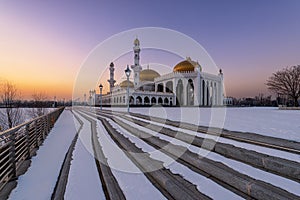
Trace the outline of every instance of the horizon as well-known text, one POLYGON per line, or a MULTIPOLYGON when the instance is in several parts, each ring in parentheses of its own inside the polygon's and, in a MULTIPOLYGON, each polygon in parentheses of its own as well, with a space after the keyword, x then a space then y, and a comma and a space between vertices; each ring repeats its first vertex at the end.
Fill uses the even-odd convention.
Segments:
MULTIPOLYGON (((203 46, 224 74, 226 96, 237 97, 256 97, 259 93, 270 94, 265 85, 267 78, 277 71, 285 67, 300 64, 300 59, 297 53, 300 46, 300 39, 298 35, 300 28, 298 21, 300 14, 298 10, 300 6, 300 1, 254 1, 248 2, 232 0, 228 1, 193 1, 172 3, 171 1, 157 2, 125 2, 121 1, 114 4, 109 2, 83 2, 37 1, 31 0, 26 2, 12 1, 0 1, 0 22, 2 26, 2 32, 0 38, 3 44, 0 50, 1 55, 0 60, 1 71, 0 80, 7 80, 15 83, 23 98, 30 100, 33 92, 44 92, 51 100, 55 95, 57 99, 71 99, 75 80, 82 64, 89 54, 97 45, 113 35, 129 29, 141 27, 161 27, 175 30, 187 35, 195 40, 203 46)), ((142 66, 156 62, 156 58, 141 56, 142 66)), ((117 67, 122 68, 133 63, 132 58, 118 63, 117 67)), ((161 62, 165 61, 171 68, 176 65, 175 60, 164 60, 160 58, 161 62)), ((98 71, 99 75, 104 72, 98 71)), ((99 88, 95 88, 98 93, 99 88)))

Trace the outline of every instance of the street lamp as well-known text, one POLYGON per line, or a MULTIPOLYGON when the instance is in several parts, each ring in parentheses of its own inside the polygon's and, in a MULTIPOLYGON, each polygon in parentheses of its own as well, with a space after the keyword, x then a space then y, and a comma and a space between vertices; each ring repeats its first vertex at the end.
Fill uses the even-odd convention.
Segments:
POLYGON ((92 91, 90 89, 89 94, 89 105, 91 111, 92 98, 92 91))
POLYGON ((100 109, 102 112, 102 93, 103 85, 101 84, 99 85, 100 93, 100 109))
POLYGON ((86 101, 86 92, 84 95, 84 104, 82 105, 86 106, 87 102, 86 101))
POLYGON ((127 79, 127 112, 129 112, 129 79, 131 71, 129 68, 128 64, 126 70, 125 68, 125 72, 127 79))

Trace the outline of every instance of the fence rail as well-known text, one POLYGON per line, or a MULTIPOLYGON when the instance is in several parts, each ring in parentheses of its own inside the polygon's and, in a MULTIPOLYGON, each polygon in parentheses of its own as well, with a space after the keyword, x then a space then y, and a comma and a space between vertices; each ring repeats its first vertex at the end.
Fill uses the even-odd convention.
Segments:
POLYGON ((41 145, 48 134, 61 113, 64 109, 63 107, 55 110, 47 114, 31 120, 12 128, 0 133, 0 192, 6 184, 11 180, 17 178, 17 173, 24 161, 32 157, 36 149, 41 145))

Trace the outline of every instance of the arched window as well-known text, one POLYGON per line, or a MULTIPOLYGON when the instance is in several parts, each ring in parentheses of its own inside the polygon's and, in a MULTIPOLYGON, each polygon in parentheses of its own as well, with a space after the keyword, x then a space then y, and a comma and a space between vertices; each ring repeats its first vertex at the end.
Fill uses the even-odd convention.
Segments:
POLYGON ((156 104, 156 99, 157 98, 153 97, 151 99, 151 104, 156 104))
POLYGON ((161 83, 157 85, 157 92, 163 92, 163 83, 161 83))
POLYGON ((162 104, 163 102, 162 98, 160 96, 158 99, 158 104, 162 104))
POLYGON ((167 105, 169 104, 169 101, 167 97, 164 99, 164 104, 167 105))
POLYGON ((194 89, 193 80, 189 79, 188 81, 187 88, 187 104, 188 106, 193 105, 194 105, 194 89))
POLYGON ((179 80, 178 81, 176 89, 176 105, 178 106, 183 105, 183 95, 184 97, 183 90, 183 83, 181 79, 179 80))
POLYGON ((142 104, 142 99, 139 95, 136 99, 136 104, 138 105, 142 104))
POLYGON ((210 89, 209 83, 206 88, 207 92, 207 97, 206 95, 207 99, 206 97, 207 106, 211 105, 210 104, 210 92, 209 87, 210 89))
POLYGON ((134 104, 134 97, 132 96, 130 96, 130 101, 129 102, 131 105, 134 104))
POLYGON ((168 81, 166 84, 166 92, 168 93, 172 93, 173 91, 173 82, 172 81, 168 81))
POLYGON ((205 100, 206 96, 205 98, 205 92, 206 86, 204 85, 206 85, 204 80, 202 80, 202 105, 205 106, 205 100))
POLYGON ((145 105, 149 105, 150 103, 150 99, 146 96, 144 99, 144 103, 145 105))

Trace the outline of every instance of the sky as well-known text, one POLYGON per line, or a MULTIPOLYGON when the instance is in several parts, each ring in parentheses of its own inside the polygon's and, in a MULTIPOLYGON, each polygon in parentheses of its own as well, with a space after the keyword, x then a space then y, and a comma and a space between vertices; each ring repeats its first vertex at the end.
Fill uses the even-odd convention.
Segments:
MULTIPOLYGON (((268 94, 265 84, 266 80, 274 72, 288 66, 299 64, 300 34, 300 0, 254 0, 250 1, 242 0, 202 0, 172 1, 167 0, 139 1, 109 1, 45 0, 41 1, 35 0, 0 0, 0 81, 7 80, 15 83, 24 99, 30 99, 32 94, 36 92, 46 93, 49 98, 66 99, 72 98, 73 86, 81 66, 92 50, 99 44, 111 36, 130 29, 144 27, 161 27, 176 30, 192 38, 204 47, 219 68, 222 68, 224 74, 226 95, 237 97, 251 97, 263 93, 268 94)), ((146 62, 155 62, 155 56, 145 58, 146 62)), ((173 67, 177 64, 170 61, 169 65, 173 67)), ((123 66, 130 63, 118 63, 123 66)), ((204 71, 206 66, 202 66, 204 71)))

